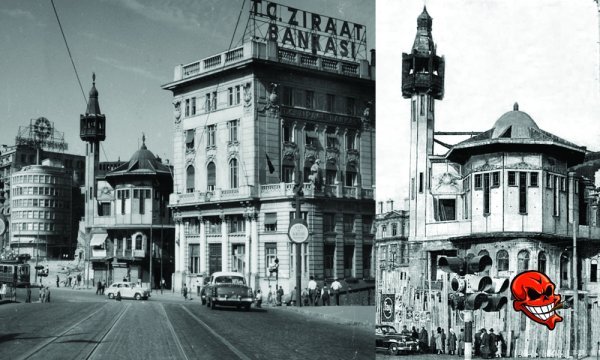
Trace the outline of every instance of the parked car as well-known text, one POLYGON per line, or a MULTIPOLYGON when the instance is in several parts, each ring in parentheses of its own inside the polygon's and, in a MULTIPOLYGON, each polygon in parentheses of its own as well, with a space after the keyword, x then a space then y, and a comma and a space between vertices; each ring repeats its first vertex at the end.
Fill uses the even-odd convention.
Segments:
POLYGON ((106 294, 110 300, 116 297, 119 292, 122 298, 129 298, 137 300, 143 299, 145 300, 149 298, 150 294, 149 290, 144 289, 135 283, 131 282, 115 282, 109 286, 106 290, 106 294))
POLYGON ((247 311, 249 311, 254 298, 252 289, 247 285, 243 274, 235 272, 216 272, 211 275, 208 283, 204 288, 205 297, 207 306, 213 309, 217 306, 233 306, 238 308, 243 308, 247 311))
POLYGON ((401 353, 413 353, 418 351, 418 344, 416 340, 411 337, 413 336, 398 333, 394 327, 390 325, 376 325, 375 333, 376 335, 376 350, 385 350, 391 355, 397 355, 401 353))

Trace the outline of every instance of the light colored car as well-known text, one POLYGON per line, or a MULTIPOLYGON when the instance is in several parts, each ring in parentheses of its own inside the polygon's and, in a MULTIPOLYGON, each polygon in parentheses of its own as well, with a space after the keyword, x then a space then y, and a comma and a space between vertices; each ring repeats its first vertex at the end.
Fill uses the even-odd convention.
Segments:
POLYGON ((137 300, 146 299, 150 298, 150 294, 148 290, 142 288, 135 283, 131 282, 115 282, 109 286, 106 290, 106 294, 110 300, 118 296, 116 295, 120 292, 121 298, 129 298, 137 300))

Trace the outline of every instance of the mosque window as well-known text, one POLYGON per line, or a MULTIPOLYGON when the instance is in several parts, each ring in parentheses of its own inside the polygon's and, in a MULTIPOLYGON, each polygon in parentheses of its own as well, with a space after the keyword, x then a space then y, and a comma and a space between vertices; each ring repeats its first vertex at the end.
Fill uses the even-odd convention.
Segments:
POLYGON ((519 172, 519 213, 523 214, 527 213, 527 186, 526 188, 527 182, 527 172, 519 172))
POLYGON ((598 276, 598 263, 596 259, 592 259, 590 265, 590 282, 597 282, 598 276))
POLYGON ((509 171, 508 174, 508 185, 511 186, 517 186, 516 179, 516 172, 514 171, 509 171))
POLYGON ((497 270, 500 271, 507 271, 509 268, 509 259, 508 252, 505 250, 499 250, 496 255, 497 270))
POLYGON ((540 252, 538 255, 538 271, 544 273, 546 272, 546 255, 544 251, 540 251, 540 252))
POLYGON ((475 174, 474 177, 474 186, 475 190, 481 190, 482 188, 482 179, 481 174, 475 174))
POLYGON ((521 250, 518 254, 517 259, 518 260, 517 267, 517 272, 520 272, 525 271, 529 269, 529 251, 525 250, 521 250))
POLYGON ((490 214, 490 175, 489 173, 485 173, 484 175, 483 173, 483 190, 484 194, 483 198, 484 202, 484 215, 490 214))
POLYGON ((536 172, 531 172, 530 175, 530 181, 529 186, 534 187, 538 187, 538 173, 536 172))
POLYGON ((500 174, 497 170, 496 172, 492 172, 492 187, 499 187, 500 183, 500 174))

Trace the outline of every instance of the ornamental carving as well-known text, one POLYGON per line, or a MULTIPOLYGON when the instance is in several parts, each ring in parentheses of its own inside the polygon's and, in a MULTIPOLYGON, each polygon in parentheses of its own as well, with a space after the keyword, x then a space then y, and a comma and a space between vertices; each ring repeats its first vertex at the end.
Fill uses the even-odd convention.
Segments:
POLYGON ((458 187, 457 183, 460 179, 457 175, 447 172, 442 174, 439 178, 438 183, 433 190, 437 193, 455 193, 459 191, 459 187, 458 187))
POLYGON ((284 159, 294 161, 295 159, 295 154, 297 151, 297 146, 295 143, 291 142, 284 142, 283 145, 283 154, 282 154, 284 159))
POLYGON ((326 159, 327 163, 329 163, 335 165, 339 162, 339 150, 336 148, 327 148, 326 151, 326 159))
POLYGON ((251 83, 249 82, 243 85, 244 96, 243 94, 244 106, 245 107, 250 107, 252 103, 252 92, 251 83))
POLYGON ((179 124, 178 123, 182 120, 180 120, 181 114, 181 100, 178 99, 173 101, 174 111, 175 123, 179 124))
POLYGON ((278 84, 272 83, 271 82, 267 98, 267 104, 263 107, 262 111, 270 110, 273 113, 279 110, 279 101, 277 93, 278 84))
POLYGON ((350 149, 348 150, 347 151, 347 163, 350 164, 354 164, 358 163, 359 159, 359 151, 354 149, 350 149))
POLYGON ((318 156, 318 150, 316 146, 310 144, 306 144, 305 147, 304 155, 305 161, 310 161, 308 162, 314 163, 318 156))

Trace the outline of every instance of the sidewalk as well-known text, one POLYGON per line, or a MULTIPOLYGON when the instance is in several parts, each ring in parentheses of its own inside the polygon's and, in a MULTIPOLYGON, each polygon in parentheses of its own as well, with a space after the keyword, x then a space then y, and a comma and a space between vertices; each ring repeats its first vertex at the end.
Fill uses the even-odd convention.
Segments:
POLYGON ((325 319, 326 320, 340 324, 358 326, 364 327, 374 331, 375 325, 375 306, 305 306, 301 307, 289 306, 266 306, 266 308, 281 311, 293 311, 307 316, 325 319))

